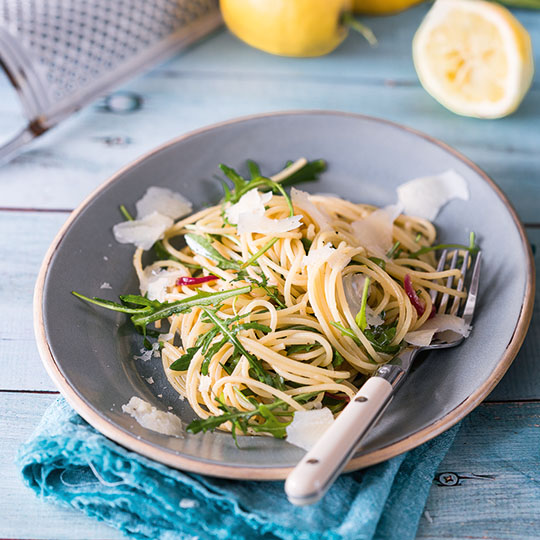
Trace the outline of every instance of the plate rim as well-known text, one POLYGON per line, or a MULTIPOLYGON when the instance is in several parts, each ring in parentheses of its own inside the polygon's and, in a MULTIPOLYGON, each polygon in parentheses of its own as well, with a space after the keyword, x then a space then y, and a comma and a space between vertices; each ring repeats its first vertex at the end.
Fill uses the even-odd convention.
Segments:
POLYGON ((171 467, 191 472, 226 478, 253 480, 283 480, 294 467, 243 466, 230 464, 210 463, 186 457, 143 440, 115 425, 102 416, 81 398, 63 375, 47 341, 44 319, 44 288, 51 261, 64 237, 77 217, 103 190, 141 162, 182 141, 224 126, 268 118, 308 115, 339 116, 383 124, 409 133, 435 144, 461 161, 479 175, 497 195, 508 211, 518 231, 525 254, 527 275, 522 306, 512 336, 495 368, 487 380, 462 402, 441 418, 418 431, 398 441, 371 452, 352 458, 344 470, 351 471, 379 463, 425 443, 453 426, 478 406, 501 379, 510 366, 523 342, 533 313, 535 284, 536 277, 532 250, 523 225, 510 201, 498 185, 477 165, 449 145, 425 133, 389 120, 345 111, 307 109, 279 111, 242 116, 201 127, 169 140, 150 150, 121 168, 93 190, 72 212, 53 240, 46 253, 40 268, 34 289, 33 308, 34 331, 39 354, 46 371, 70 406, 98 431, 115 442, 137 453, 171 467))

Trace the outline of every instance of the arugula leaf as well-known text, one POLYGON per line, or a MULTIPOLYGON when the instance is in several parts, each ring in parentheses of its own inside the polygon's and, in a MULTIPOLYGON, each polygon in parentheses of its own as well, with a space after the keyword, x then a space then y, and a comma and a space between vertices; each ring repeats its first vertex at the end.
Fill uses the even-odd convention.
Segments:
POLYGON ((302 243, 306 254, 308 253, 310 248, 312 244, 312 241, 305 237, 302 237, 301 240, 302 243))
POLYGON ((399 254, 401 250, 399 250, 400 245, 401 245, 399 241, 396 241, 396 242, 391 249, 387 252, 386 256, 390 259, 392 259, 396 258, 399 254))
POLYGON ((260 168, 258 164, 252 160, 247 160, 247 164, 249 172, 250 172, 251 180, 261 176, 261 172, 260 168))
POLYGON ((364 285, 361 300, 361 307, 355 318, 355 321, 359 328, 363 331, 367 328, 366 313, 368 292, 370 283, 370 277, 365 277, 364 285))
POLYGON ((362 344, 358 337, 356 335, 352 330, 345 328, 342 324, 338 322, 333 321, 329 323, 339 330, 343 336, 345 336, 349 337, 354 340, 356 344, 361 346, 362 344))
POLYGON ((191 347, 186 350, 186 353, 172 363, 168 368, 175 371, 187 371, 192 360, 194 356, 199 349, 199 347, 191 347))
POLYGON ((468 251, 472 254, 476 254, 480 249, 475 240, 476 236, 474 232, 470 232, 470 239, 468 246, 460 244, 440 244, 431 246, 427 246, 416 251, 409 254, 409 256, 413 258, 418 257, 418 256, 432 251, 436 251, 446 249, 459 249, 463 250, 468 251))
POLYGON ((258 275, 261 279, 261 281, 258 281, 252 278, 248 278, 247 280, 254 285, 258 287, 263 289, 267 294, 270 297, 274 300, 280 309, 284 309, 288 306, 281 300, 279 292, 277 287, 268 285, 268 280, 265 274, 262 273, 258 275))
POLYGON ((257 260, 259 258, 271 248, 279 239, 277 236, 268 241, 265 245, 249 258, 246 262, 242 264, 242 268, 245 268, 249 266, 254 264, 257 260))
POLYGON ((386 269, 386 261, 383 259, 376 257, 369 257, 369 260, 373 262, 377 265, 384 270, 386 269))
POLYGON ((248 352, 237 338, 235 333, 228 328, 227 324, 216 315, 215 311, 205 307, 201 308, 218 328, 219 328, 221 332, 234 346, 238 351, 246 357, 258 380, 267 384, 272 385, 272 380, 268 372, 264 369, 260 360, 248 352))
POLYGON ((115 311, 121 312, 129 314, 137 314, 142 312, 148 309, 144 307, 136 308, 131 308, 125 305, 97 297, 90 298, 83 295, 75 291, 71 291, 72 294, 77 297, 88 302, 110 310, 115 311))
POLYGON ((186 312, 195 307, 200 307, 219 304, 224 300, 230 298, 243 294, 248 294, 252 289, 251 285, 242 287, 226 291, 213 293, 199 290, 198 294, 170 303, 163 303, 157 308, 152 308, 151 312, 145 313, 138 312, 130 318, 136 326, 144 326, 161 319, 167 318, 173 314, 186 312))
POLYGON ((320 345, 319 343, 312 343, 310 344, 299 344, 291 345, 287 347, 286 348, 287 355, 292 354, 302 353, 309 352, 313 349, 321 346, 320 345))
POLYGON ((214 261, 220 269, 227 270, 227 269, 240 270, 241 266, 238 262, 228 259, 212 246, 212 242, 205 237, 191 233, 185 234, 185 239, 187 244, 193 252, 214 261))
POLYGON ((333 356, 332 365, 336 368, 338 368, 345 360, 343 356, 336 350, 338 349, 334 349, 333 352, 333 356))
MULTIPOLYGON (((249 427, 258 432, 267 432, 278 438, 284 438, 286 435, 286 428, 290 421, 286 422, 278 420, 278 417, 293 417, 295 411, 290 410, 289 407, 283 400, 279 399, 267 404, 259 403, 253 399, 248 400, 254 405, 254 409, 250 411, 243 411, 236 408, 225 403, 223 395, 216 397, 216 401, 223 414, 216 416, 212 416, 206 419, 199 419, 192 422, 187 426, 186 431, 193 433, 212 431, 228 421, 232 422, 232 435, 237 443, 236 430, 239 430, 246 435, 249 427), (249 422, 257 417, 260 421, 249 422), (271 412, 277 409, 280 410, 275 413, 271 412)), ((304 403, 308 401, 318 393, 307 393, 292 397, 299 403, 304 403)))
POLYGON ((318 179, 318 175, 326 170, 327 166, 327 162, 321 158, 313 161, 309 161, 302 167, 292 174, 281 180, 280 184, 285 187, 309 181, 314 181, 318 179))
MULTIPOLYGON (((388 354, 395 354, 400 351, 401 345, 391 345, 396 333, 396 326, 388 326, 380 325, 372 328, 366 328, 363 333, 372 345, 375 351, 388 354)), ((345 328, 338 322, 331 322, 330 324, 336 328, 339 329, 343 336, 347 336, 353 339, 357 345, 362 346, 362 343, 352 330, 345 328)))
POLYGON ((375 350, 377 352, 389 354, 396 354, 401 349, 400 345, 393 345, 391 344, 395 337, 396 331, 396 326, 388 326, 380 325, 369 329, 364 330, 363 333, 370 342, 375 350))
POLYGON ((122 205, 124 204, 120 205, 119 209, 122 214, 127 221, 133 221, 134 219, 130 213, 124 205, 122 205))
POLYGON ((96 297, 90 298, 72 290, 72 294, 85 301, 92 303, 110 310, 131 314, 131 320, 136 328, 142 330, 143 335, 146 335, 146 326, 151 323, 168 317, 177 313, 182 313, 190 310, 194 307, 201 306, 217 305, 226 299, 240 295, 249 293, 253 288, 249 285, 243 287, 221 292, 212 293, 204 291, 200 291, 195 295, 170 303, 165 302, 151 301, 142 296, 134 295, 125 295, 121 297, 125 302, 141 306, 139 307, 133 307, 96 297))

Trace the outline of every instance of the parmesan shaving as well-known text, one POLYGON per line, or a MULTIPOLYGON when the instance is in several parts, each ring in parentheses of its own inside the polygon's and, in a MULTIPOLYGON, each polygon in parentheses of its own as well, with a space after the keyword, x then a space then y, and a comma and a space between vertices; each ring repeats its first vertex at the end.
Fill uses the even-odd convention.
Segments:
POLYGON ((228 207, 225 211, 225 215, 228 221, 233 224, 238 224, 240 215, 245 214, 263 216, 265 212, 265 206, 272 198, 272 192, 269 192, 262 194, 256 189, 252 189, 243 195, 237 203, 228 207))
POLYGON ((149 300, 157 300, 160 302, 164 302, 169 291, 175 284, 177 279, 185 275, 185 272, 179 271, 172 271, 162 270, 157 272, 153 270, 148 277, 146 273, 140 284, 142 294, 146 294, 149 300))
POLYGON ((286 441, 309 451, 332 424, 334 421, 333 413, 326 407, 319 409, 314 409, 306 411, 299 411, 295 412, 293 420, 290 425, 286 427, 287 437, 286 441))
POLYGON ((393 242, 393 223, 395 219, 400 212, 398 206, 394 205, 381 209, 376 210, 363 219, 353 222, 351 225, 355 239, 358 245, 363 247, 371 254, 386 259, 386 253, 392 248, 393 242))
MULTIPOLYGON (((362 274, 348 274, 343 279, 343 286, 346 298, 352 315, 355 316, 361 309, 361 301, 366 277, 362 274)), ((368 305, 366 305, 366 321, 369 327, 382 325, 385 321, 380 315, 376 314, 372 308, 368 305)), ((368 288, 368 298, 371 290, 371 284, 368 288)))
POLYGON ((406 333, 404 340, 408 343, 415 346, 428 346, 432 341, 434 336, 439 333, 449 331, 464 337, 468 337, 471 330, 471 326, 466 324, 463 318, 446 314, 438 314, 429 320, 418 330, 406 333))
POLYGON ((440 209, 452 199, 457 198, 464 200, 469 200, 469 193, 466 181, 460 174, 453 170, 449 170, 445 172, 437 175, 415 179, 398 186, 397 190, 399 203, 403 208, 405 213, 411 215, 424 218, 432 221, 437 215, 440 209))
POLYGON ((122 406, 123 412, 130 415, 143 427, 162 434, 178 437, 183 437, 182 421, 177 416, 169 412, 160 411, 147 402, 133 395, 128 404, 122 406))
POLYGON ((192 210, 192 203, 180 194, 166 188, 150 186, 143 197, 136 203, 137 215, 137 219, 139 220, 155 212, 157 212, 174 220, 189 214, 192 210))
POLYGON ((303 257, 302 266, 308 267, 314 270, 319 266, 327 261, 332 255, 336 250, 336 249, 332 247, 330 243, 328 243, 314 249, 312 248, 310 249, 308 254, 303 257))
POLYGON ((115 239, 120 243, 128 243, 133 244, 142 249, 147 250, 151 248, 155 242, 163 238, 165 231, 174 224, 172 219, 157 212, 154 212, 139 220, 127 221, 114 225, 113 232, 115 239))
POLYGON ((291 199, 294 205, 298 206, 303 211, 308 214, 319 228, 321 232, 331 230, 331 217, 323 210, 317 208, 310 198, 310 195, 306 192, 297 189, 293 187, 291 190, 291 199))
POLYGON ((265 216, 256 215, 243 213, 239 215, 238 225, 237 230, 239 234, 250 233, 257 233, 271 235, 283 233, 293 230, 301 226, 301 221, 302 215, 296 215, 291 217, 280 219, 271 219, 265 216))

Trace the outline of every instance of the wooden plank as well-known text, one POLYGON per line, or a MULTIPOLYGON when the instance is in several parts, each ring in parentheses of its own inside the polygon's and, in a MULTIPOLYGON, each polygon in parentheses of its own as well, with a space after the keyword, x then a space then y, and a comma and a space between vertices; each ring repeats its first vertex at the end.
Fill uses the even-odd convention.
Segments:
POLYGON ((34 285, 42 260, 49 245, 60 227, 67 218, 67 213, 50 213, 0 212, 0 276, 0 316, 3 322, 0 326, 0 356, 3 368, 0 373, 0 389, 25 390, 55 390, 54 386, 45 371, 40 360, 34 338, 32 312, 32 294, 34 285))
POLYGON ((249 79, 242 81, 231 79, 194 76, 188 78, 170 79, 155 76, 138 79, 125 88, 144 98, 143 108, 131 114, 105 113, 96 106, 86 109, 43 137, 12 163, 0 169, 0 182, 4 188, 0 197, 0 207, 73 208, 93 189, 119 168, 155 146, 180 134, 204 125, 238 116, 282 109, 339 109, 382 117, 411 126, 443 140, 461 151, 489 173, 508 194, 524 221, 532 222, 538 220, 536 202, 540 197, 540 184, 535 181, 540 165, 540 130, 533 129, 535 116, 540 108, 540 89, 531 93, 518 113, 497 123, 459 117, 445 110, 419 87, 352 85, 347 83, 294 81, 290 82, 249 79))
POLYGON ((56 396, 0 393, 0 402, 3 412, 0 418, 0 477, 2 481, 2 502, 0 506, 0 538, 21 539, 89 539, 116 540, 124 537, 115 530, 76 511, 43 502, 24 486, 14 463, 15 454, 20 444, 29 438, 45 408, 56 399, 56 396))
MULTIPOLYGON (((529 330, 522 347, 513 363, 504 377, 487 399, 489 401, 502 401, 540 399, 540 295, 536 293, 532 319, 529 330)), ((540 228, 528 228, 527 233, 535 254, 536 278, 537 288, 540 283, 540 228)))
MULTIPOLYGON (((373 19, 374 28, 381 34, 381 46, 371 51, 359 36, 352 36, 334 55, 313 59, 288 59, 265 54, 244 45, 224 31, 219 32, 162 67, 125 85, 122 90, 142 97, 142 108, 132 113, 107 113, 100 102, 86 108, 38 141, 12 164, 0 169, 0 181, 4 188, 0 197, 0 207, 23 208, 73 208, 93 189, 116 170, 148 150, 173 137, 204 125, 241 115, 296 108, 337 109, 379 116, 417 128, 454 146, 480 165, 506 190, 523 219, 530 222, 537 220, 536 202, 540 197, 540 184, 534 180, 540 165, 540 131, 535 128, 540 108, 540 86, 531 91, 516 115, 497 121, 486 121, 459 117, 442 108, 418 84, 412 66, 409 49, 412 33, 427 7, 421 6, 396 17, 373 19)), ((0 111, 14 123, 12 90, 0 81, 0 111)), ((518 13, 533 30, 540 26, 539 18, 527 12, 518 13)), ((9 130, 4 121, 0 127, 0 138, 9 130)))
MULTIPOLYGON (((490 476, 494 479, 463 479, 458 486, 433 486, 426 507, 427 512, 421 521, 418 538, 423 540, 448 538, 535 539, 540 536, 540 490, 537 480, 539 465, 538 448, 540 444, 540 403, 520 404, 483 404, 465 420, 456 441, 439 469, 439 473, 456 473, 461 476, 473 474, 490 476)), ((0 470, 5 496, 0 507, 0 538, 111 539, 121 538, 117 532, 78 513, 41 502, 26 488, 22 485, 13 461, 16 449, 30 434, 47 405, 54 401, 52 396, 29 394, 0 393, 0 407, 3 412, 0 421, 0 470)))
MULTIPOLYGON (((0 241, 0 275, 4 276, 0 284, 0 315, 4 322, 0 327, 0 356, 3 360, 4 369, 0 370, 0 390, 54 390, 55 388, 42 367, 33 337, 32 316, 32 289, 45 251, 67 216, 63 213, 35 212, 37 213, 4 211, 0 213, 0 229, 4 233, 0 241)), ((507 374, 489 398, 495 400, 540 399, 540 370, 538 366, 540 350, 540 300, 537 295, 533 323, 522 349, 507 374)), ((536 266, 540 283, 540 228, 528 228, 530 241, 537 245, 536 256, 536 266)))
MULTIPOLYGON (((223 72, 225 65, 227 72, 234 76, 246 74, 262 74, 270 78, 281 75, 289 77, 306 79, 310 78, 357 81, 394 81, 398 83, 418 82, 412 61, 411 48, 413 36, 422 19, 432 5, 427 3, 395 15, 382 17, 362 17, 362 21, 372 29, 378 38, 378 46, 371 48, 359 34, 351 31, 348 38, 331 54, 321 58, 290 58, 273 56, 248 46, 225 31, 218 32, 210 39, 204 40, 184 53, 182 53, 159 69, 187 72, 193 71, 208 73, 223 72)), ((519 10, 512 11, 529 32, 532 38, 536 65, 540 64, 540 21, 535 11, 519 10)))
POLYGON ((424 515, 421 521, 417 538, 425 540, 457 538, 511 540, 531 540, 540 538, 540 485, 538 481, 540 434, 540 405, 536 403, 516 404, 484 404, 464 420, 460 431, 451 449, 439 467, 440 482, 435 482, 431 490, 424 515), (459 480, 459 485, 453 485, 456 479, 454 475, 473 478, 459 480), (474 474, 486 476, 474 478, 474 474))

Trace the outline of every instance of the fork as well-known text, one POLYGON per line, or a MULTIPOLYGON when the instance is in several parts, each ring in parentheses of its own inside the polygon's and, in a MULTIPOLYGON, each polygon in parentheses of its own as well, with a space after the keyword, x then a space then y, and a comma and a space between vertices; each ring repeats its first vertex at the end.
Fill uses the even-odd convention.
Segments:
MULTIPOLYGON (((285 490, 290 503, 301 506, 315 503, 323 496, 343 469, 369 431, 380 417, 409 373, 412 363, 420 351, 450 348, 460 344, 465 338, 459 334, 446 332, 435 338, 430 345, 421 347, 408 346, 394 359, 378 368, 375 373, 371 376, 315 445, 295 467, 286 480, 285 490)), ((473 265, 473 256, 469 251, 464 255, 461 267, 461 275, 455 289, 461 292, 470 273, 469 269, 472 265, 472 273, 468 287, 468 293, 461 311, 462 299, 456 296, 449 307, 449 294, 431 290, 431 298, 438 314, 461 315, 467 326, 471 324, 477 299, 482 252, 478 251, 473 265)), ((448 250, 444 250, 439 259, 437 271, 443 270, 449 258, 448 250)), ((457 268, 459 251, 455 250, 450 258, 449 269, 457 268)), ((452 287, 454 280, 452 275, 446 279, 446 287, 452 287)))

